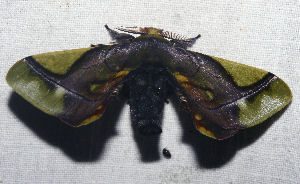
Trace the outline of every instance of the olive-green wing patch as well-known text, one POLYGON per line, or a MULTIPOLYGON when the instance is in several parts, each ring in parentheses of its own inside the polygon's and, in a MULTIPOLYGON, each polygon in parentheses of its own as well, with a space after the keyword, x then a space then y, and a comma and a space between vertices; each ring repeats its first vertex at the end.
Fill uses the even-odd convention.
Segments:
POLYGON ((291 92, 289 88, 280 78, 275 78, 269 85, 269 86, 250 98, 243 98, 237 101, 239 109, 239 123, 246 127, 250 127, 258 124, 262 122, 276 113, 282 109, 291 102, 292 98, 291 92))
POLYGON ((17 93, 28 101, 36 107, 48 114, 53 115, 57 115, 64 112, 64 95, 66 92, 64 88, 57 86, 46 81, 38 75, 36 73, 32 72, 30 67, 25 63, 21 60, 16 63, 9 71, 7 75, 6 79, 8 83, 17 93))
POLYGON ((52 52, 35 55, 32 56, 35 60, 38 63, 43 67, 53 73, 62 75, 63 74, 67 73, 67 72, 76 61, 80 58, 88 51, 92 49, 94 47, 89 47, 91 48, 85 48, 69 50, 52 52))
POLYGON ((231 61, 216 57, 210 56, 214 59, 220 63, 224 68, 232 77, 235 83, 239 86, 248 86, 262 79, 268 72, 254 67, 249 66, 239 63, 231 61))

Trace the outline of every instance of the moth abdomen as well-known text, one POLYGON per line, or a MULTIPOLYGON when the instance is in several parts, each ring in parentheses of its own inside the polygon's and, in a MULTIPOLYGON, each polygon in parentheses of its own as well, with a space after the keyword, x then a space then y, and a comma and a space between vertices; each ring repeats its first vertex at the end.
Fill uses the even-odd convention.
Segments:
POLYGON ((128 74, 125 84, 128 96, 128 101, 130 106, 130 110, 133 127, 138 130, 141 134, 145 135, 154 134, 158 134, 162 132, 161 125, 161 120, 164 104, 168 97, 172 88, 170 84, 170 77, 172 77, 165 68, 156 66, 148 65, 144 65, 128 74))

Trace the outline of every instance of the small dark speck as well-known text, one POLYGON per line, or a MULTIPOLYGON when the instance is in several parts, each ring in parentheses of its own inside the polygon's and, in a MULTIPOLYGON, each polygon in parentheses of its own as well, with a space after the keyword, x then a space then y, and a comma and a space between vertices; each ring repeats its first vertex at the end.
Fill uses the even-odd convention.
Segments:
POLYGON ((162 150, 162 152, 165 158, 170 159, 171 158, 171 154, 169 150, 165 148, 162 150))

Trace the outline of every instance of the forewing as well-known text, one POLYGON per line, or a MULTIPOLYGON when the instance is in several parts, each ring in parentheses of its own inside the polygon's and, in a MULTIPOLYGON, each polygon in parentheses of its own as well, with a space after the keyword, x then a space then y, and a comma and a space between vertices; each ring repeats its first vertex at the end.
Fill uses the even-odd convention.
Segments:
POLYGON ((292 98, 291 92, 288 86, 279 78, 273 74, 256 68, 230 61, 216 57, 212 57, 194 52, 186 51, 182 57, 187 58, 184 62, 187 66, 190 65, 196 66, 194 70, 198 70, 193 74, 187 75, 183 72, 172 72, 180 85, 180 94, 186 103, 187 108, 192 112, 196 128, 202 133, 210 137, 217 139, 224 139, 232 136, 240 130, 246 128, 259 124, 279 111, 289 104, 292 98))
POLYGON ((127 45, 123 47, 117 46, 110 46, 100 45, 102 46, 88 48, 46 53, 27 57, 17 62, 9 71, 7 75, 7 82, 16 92, 36 107, 48 114, 59 117, 63 121, 73 126, 79 126, 87 124, 97 119, 101 116, 110 97, 122 87, 122 78, 129 73, 130 68, 125 68, 124 60, 126 53, 130 49, 127 45))

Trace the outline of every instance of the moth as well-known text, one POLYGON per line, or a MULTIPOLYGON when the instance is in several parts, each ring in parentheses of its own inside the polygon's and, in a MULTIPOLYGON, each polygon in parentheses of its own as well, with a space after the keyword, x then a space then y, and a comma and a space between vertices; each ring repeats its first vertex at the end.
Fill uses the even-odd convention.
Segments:
POLYGON ((133 127, 143 135, 158 134, 162 132, 161 121, 163 106, 170 96, 174 95, 181 103, 183 107, 189 110, 193 118, 195 127, 202 134, 219 140, 231 137, 240 130, 259 124, 279 111, 291 102, 292 96, 290 89, 282 80, 273 74, 266 71, 220 58, 191 51, 186 49, 193 45, 200 35, 193 38, 187 38, 164 30, 151 27, 140 28, 136 27, 123 27, 111 30, 106 24, 105 27, 115 42, 107 45, 100 44, 85 48, 46 53, 30 56, 20 60, 10 68, 6 78, 8 83, 17 93, 43 112, 57 117, 62 121, 74 127, 86 125, 100 118, 109 102, 114 96, 123 95, 128 99, 133 127))

